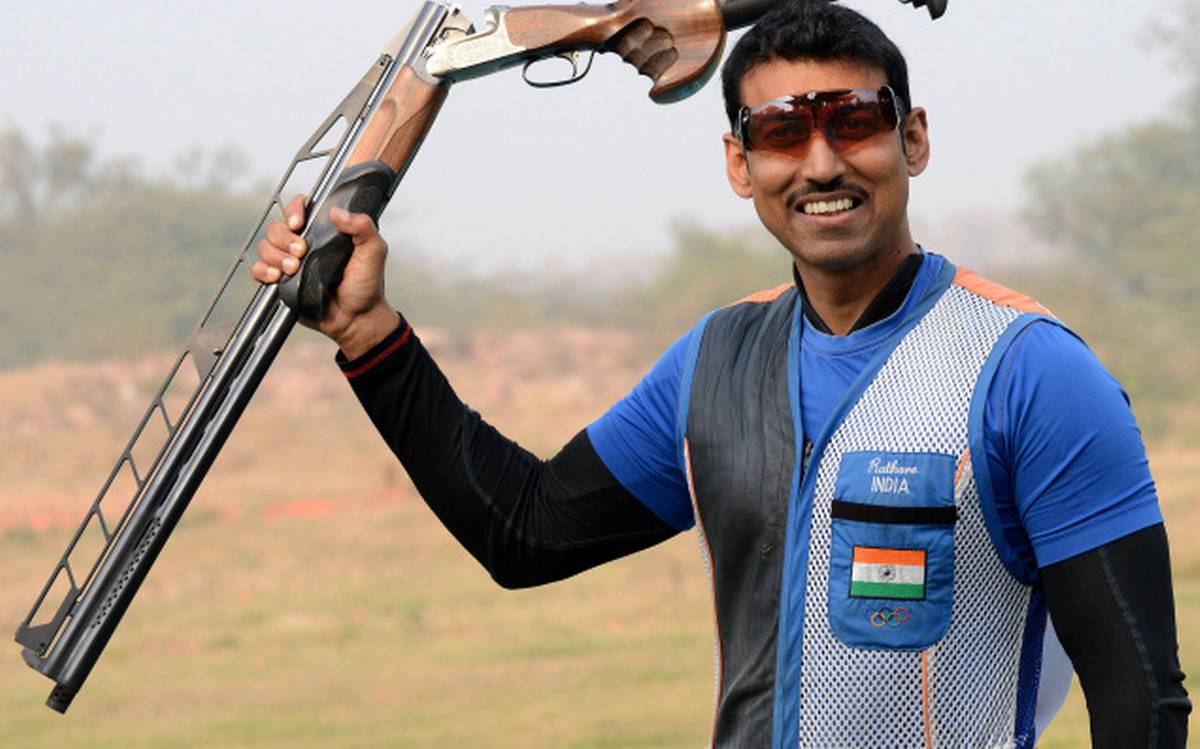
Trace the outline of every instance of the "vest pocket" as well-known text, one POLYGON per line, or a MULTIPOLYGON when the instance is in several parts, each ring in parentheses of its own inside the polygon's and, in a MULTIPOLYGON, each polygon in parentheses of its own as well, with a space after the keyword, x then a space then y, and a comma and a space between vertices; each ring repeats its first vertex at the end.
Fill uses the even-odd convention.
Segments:
POLYGON ((948 629, 952 613, 954 578, 954 532, 957 510, 953 503, 953 457, 944 454, 853 453, 845 455, 839 471, 837 491, 830 507, 831 539, 828 599, 828 615, 832 633, 846 645, 860 649, 923 650, 940 640, 948 629), (877 469, 882 465, 910 469, 907 491, 898 496, 886 493, 875 495, 865 489, 883 484, 860 481, 863 469, 877 469))

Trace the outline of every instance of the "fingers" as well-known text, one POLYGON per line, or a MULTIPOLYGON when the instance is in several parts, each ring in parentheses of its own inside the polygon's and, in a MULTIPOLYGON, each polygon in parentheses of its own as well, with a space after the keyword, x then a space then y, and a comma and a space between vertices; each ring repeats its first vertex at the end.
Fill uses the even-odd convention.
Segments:
POLYGON ((267 238, 260 241, 256 247, 259 260, 251 268, 252 276, 261 282, 270 283, 278 281, 283 273, 290 275, 295 273, 300 267, 300 258, 304 253, 305 249, 303 241, 288 232, 281 222, 275 222, 268 228, 267 238), (287 235, 280 235, 281 230, 287 235))
POLYGON ((288 226, 282 221, 275 221, 268 225, 265 241, 274 247, 298 258, 302 257, 307 248, 304 240, 297 234, 290 230, 288 226))
MULTIPOLYGON (((283 276, 295 274, 300 269, 300 260, 308 250, 306 242, 296 233, 303 225, 305 202, 304 196, 297 196, 284 208, 285 220, 271 222, 267 227, 265 237, 255 248, 260 259, 251 266, 251 275, 261 283, 277 283, 283 276)), ((373 220, 368 214, 352 213, 340 208, 332 208, 329 213, 330 220, 340 232, 351 237, 355 247, 355 257, 361 256, 369 267, 381 266, 387 253, 387 246, 380 236, 373 220)))
POLYGON ((251 275, 257 280, 264 283, 274 283, 279 281, 284 274, 291 275, 298 271, 300 264, 299 260, 307 250, 306 242, 296 233, 303 225, 306 201, 305 195, 298 195, 290 201, 283 211, 285 217, 283 221, 274 221, 268 224, 264 239, 255 247, 260 259, 251 268, 251 275))
POLYGON ((268 265, 265 261, 259 260, 252 265, 250 270, 253 278, 261 283, 267 284, 278 282, 282 277, 282 273, 279 267, 268 265))
POLYGON ((275 246, 265 239, 258 244, 256 249, 260 259, 251 267, 251 273, 256 280, 266 283, 273 283, 279 281, 283 273, 294 274, 299 268, 299 260, 288 252, 275 246))
POLYGON ((295 196, 284 208, 283 210, 287 226, 293 230, 299 230, 303 225, 307 197, 301 194, 295 196))

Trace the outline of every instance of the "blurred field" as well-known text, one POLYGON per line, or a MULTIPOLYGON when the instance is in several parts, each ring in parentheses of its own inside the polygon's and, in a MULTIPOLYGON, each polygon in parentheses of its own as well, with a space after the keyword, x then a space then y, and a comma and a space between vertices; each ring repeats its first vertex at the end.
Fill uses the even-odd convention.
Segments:
MULTIPOLYGON (((335 370, 329 345, 293 339, 270 374, 67 717, 42 706, 51 683, 24 666, 14 642, 0 664, 0 747, 698 747, 708 736, 711 711, 711 615, 708 589, 693 535, 683 535, 654 550, 536 591, 508 592, 498 589, 425 510, 335 370)), ((14 632, 170 361, 153 357, 130 363, 52 364, 0 372, 0 629, 14 632)), ((632 386, 658 352, 627 332, 562 329, 455 340, 423 333, 465 399, 512 437, 545 456, 632 386)), ((1200 444, 1178 439, 1152 446, 1152 459, 1173 540, 1184 669, 1200 668, 1200 547, 1184 542, 1198 534, 1200 444)), ((1041 746, 1086 746, 1086 716, 1077 693, 1041 746)))

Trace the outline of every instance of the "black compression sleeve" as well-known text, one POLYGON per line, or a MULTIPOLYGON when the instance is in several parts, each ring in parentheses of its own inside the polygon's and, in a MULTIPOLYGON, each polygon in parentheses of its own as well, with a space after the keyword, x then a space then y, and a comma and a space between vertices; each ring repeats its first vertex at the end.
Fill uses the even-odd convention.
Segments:
POLYGON ((1107 748, 1151 747, 1172 749, 1185 746, 1190 706, 1178 660, 1174 607, 1167 539, 1163 525, 1159 524, 1041 570, 1041 577, 1054 627, 1078 675, 1088 707, 1093 746, 1107 748))
POLYGON ((354 362, 338 361, 375 426, 405 468, 422 497, 461 544, 505 587, 524 587, 557 580, 665 540, 676 532, 622 487, 596 454, 585 431, 581 431, 553 458, 544 462, 498 432, 461 401, 407 323, 402 320, 398 330, 354 362))

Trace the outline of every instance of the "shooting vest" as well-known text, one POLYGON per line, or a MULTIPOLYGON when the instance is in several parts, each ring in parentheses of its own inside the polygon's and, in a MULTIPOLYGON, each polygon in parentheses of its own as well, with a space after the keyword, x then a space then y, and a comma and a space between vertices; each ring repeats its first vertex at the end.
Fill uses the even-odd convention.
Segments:
POLYGON ((1046 614, 1032 571, 1010 552, 992 504, 981 423, 989 384, 1005 349, 1022 328, 1047 314, 1035 302, 947 263, 834 411, 822 435, 804 435, 800 415, 800 308, 795 287, 782 287, 709 314, 693 339, 681 387, 680 428, 698 533, 713 589, 716 622, 714 747, 1032 747, 1046 614))

